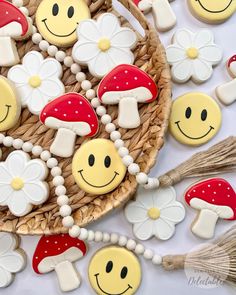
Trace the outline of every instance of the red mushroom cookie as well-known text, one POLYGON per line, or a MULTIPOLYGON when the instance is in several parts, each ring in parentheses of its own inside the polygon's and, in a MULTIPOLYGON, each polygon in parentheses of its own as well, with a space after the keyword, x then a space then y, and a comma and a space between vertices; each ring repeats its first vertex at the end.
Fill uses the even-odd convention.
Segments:
POLYGON ((97 134, 99 125, 97 116, 95 112, 89 102, 81 95, 77 93, 68 93, 52 101, 45 106, 41 113, 40 118, 41 122, 50 128, 58 129, 56 137, 51 145, 50 150, 53 154, 62 157, 70 157, 73 153, 75 144, 76 136, 86 136, 91 137, 97 134))
POLYGON ((138 108, 138 103, 148 103, 153 101, 157 98, 158 94, 158 90, 157 86, 153 80, 148 74, 137 67, 130 65, 124 64, 116 67, 108 74, 103 78, 98 87, 97 95, 100 100, 105 104, 114 105, 119 103, 119 110, 118 123, 120 127, 132 129, 138 127, 140 124, 140 118, 138 108))
POLYGON ((39 274, 43 274, 48 273, 55 270, 57 275, 61 290, 66 292, 78 288, 81 282, 79 275, 74 267, 72 263, 78 260, 83 257, 86 253, 86 247, 85 243, 77 238, 73 238, 66 234, 60 235, 42 236, 37 246, 34 254, 33 259, 32 265, 35 272, 39 274))
POLYGON ((230 220, 236 220, 236 195, 234 190, 230 184, 226 180, 219 178, 212 178, 200 182, 196 184, 189 188, 185 194, 185 199, 188 205, 195 209, 199 210, 199 213, 192 225, 192 231, 195 235, 205 239, 211 239, 214 235, 215 227, 218 219, 220 218, 230 220))
POLYGON ((0 0, 0 66, 11 66, 19 63, 19 58, 17 50, 15 43, 15 39, 19 40, 28 37, 31 30, 31 26, 27 18, 19 9, 9 2, 4 0, 0 0))

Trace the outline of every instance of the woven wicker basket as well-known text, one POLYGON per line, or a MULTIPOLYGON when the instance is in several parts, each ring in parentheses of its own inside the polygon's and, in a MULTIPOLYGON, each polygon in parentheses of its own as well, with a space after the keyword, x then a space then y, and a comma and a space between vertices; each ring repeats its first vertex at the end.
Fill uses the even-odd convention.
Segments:
MULTIPOLYGON (((160 95, 158 100, 152 103, 140 106, 141 124, 139 128, 132 130, 119 129, 126 146, 128 147, 133 157, 141 167, 142 171, 149 172, 150 168, 154 165, 157 155, 163 144, 163 138, 167 127, 171 101, 171 89, 169 68, 166 61, 165 52, 158 38, 157 33, 146 21, 144 17, 132 2, 125 0, 119 0, 133 15, 140 23, 147 35, 143 38, 138 34, 139 40, 134 51, 135 57, 135 65, 143 69, 152 77, 158 85, 160 90, 160 95)), ((79 189, 75 182, 71 172, 71 158, 67 159, 59 159, 60 166, 62 169, 65 180, 65 184, 73 211, 73 215, 77 224, 83 226, 103 216, 109 212, 114 208, 120 206, 129 200, 133 196, 137 186, 135 178, 128 174, 124 180, 116 190, 106 195, 97 197, 89 195, 79 189)), ((52 234, 66 232, 62 225, 51 176, 49 176, 47 180, 50 186, 50 196, 48 201, 41 206, 35 207, 31 213, 23 217, 17 218, 10 213, 5 206, 0 208, 0 230, 4 231, 15 232, 22 234, 52 234)), ((38 117, 31 114, 25 108, 17 125, 6 133, 14 138, 20 138, 26 141, 30 141, 34 144, 39 144, 45 149, 49 149, 55 134, 55 130, 49 129, 40 123, 38 117)), ((111 12, 118 15, 113 9, 110 0, 95 0, 88 3, 94 19, 103 12, 111 12)), ((63 81, 66 87, 66 92, 74 91, 84 94, 79 84, 68 68, 64 67, 63 81)), ((41 50, 29 40, 24 42, 18 43, 18 51, 21 58, 28 52, 32 50, 41 50)), ((31 16, 33 17, 41 0, 26 0, 24 4, 28 7, 31 16)), ((109 106, 108 112, 112 117, 116 125, 117 108, 109 106)), ((108 134, 104 130, 104 126, 100 126, 100 130, 97 137, 104 138, 109 138, 108 134)), ((88 73, 86 73, 95 90, 99 81, 93 77, 88 73)), ((7 148, 3 148, 3 158, 4 160, 12 149, 7 148)), ((76 145, 77 150, 83 142, 84 139, 78 138, 76 145)), ((122 24, 124 26, 130 26, 124 18, 119 16, 122 24)), ((1 74, 6 76, 8 68, 1 68, 1 74)), ((72 49, 68 49, 68 54, 72 49)))

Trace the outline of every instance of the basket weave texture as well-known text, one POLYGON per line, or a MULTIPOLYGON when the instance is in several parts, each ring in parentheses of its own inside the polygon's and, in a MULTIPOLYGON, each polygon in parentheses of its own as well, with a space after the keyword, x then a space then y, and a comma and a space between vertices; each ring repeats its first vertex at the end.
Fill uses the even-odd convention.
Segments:
MULTIPOLYGON (((155 81, 158 85, 160 92, 159 99, 149 104, 140 105, 139 110, 141 118, 141 123, 140 127, 132 130, 119 129, 126 146, 135 160, 140 166, 142 171, 149 172, 150 168, 154 165, 159 151, 163 145, 164 141, 164 135, 167 128, 171 102, 171 89, 169 68, 166 61, 165 51, 158 37, 156 30, 149 25, 142 14, 133 3, 128 0, 119 0, 125 6, 140 23, 146 33, 145 37, 141 37, 137 32, 138 42, 134 51, 135 59, 135 65, 146 71, 155 81)), ((71 164, 72 158, 64 159, 58 158, 65 180, 65 184, 75 220, 78 225, 83 226, 103 216, 112 210, 128 201, 135 193, 137 186, 135 178, 127 173, 126 177, 116 190, 108 194, 101 196, 93 196, 81 191, 75 182, 71 172, 71 164)), ((66 230, 62 225, 58 206, 56 202, 55 188, 52 183, 52 177, 48 176, 48 181, 50 188, 50 196, 46 203, 41 206, 35 207, 32 212, 22 218, 17 218, 10 213, 6 207, 0 207, 0 230, 22 234, 52 234, 65 232, 66 230)), ((13 128, 5 133, 15 138, 20 138, 25 141, 30 141, 34 144, 40 145, 48 151, 55 135, 55 130, 49 129, 40 123, 39 118, 29 113, 28 109, 24 109, 17 125, 13 128)), ((97 18, 101 13, 108 12, 112 12, 120 18, 122 26, 130 26, 130 24, 113 9, 110 0, 97 0, 88 2, 90 9, 93 18, 97 18)), ((62 79, 66 88, 66 92, 75 92, 84 93, 74 75, 65 66, 62 79)), ((33 44, 31 40, 17 43, 18 51, 21 58, 28 52, 33 50, 40 51, 39 47, 33 44)), ((28 7, 30 15, 34 20, 34 15, 41 0, 25 0, 24 5, 28 7)), ((117 107, 109 106, 108 111, 116 125, 117 122, 117 107)), ((109 135, 105 132, 104 127, 100 123, 100 130, 96 137, 103 138, 109 138, 109 135)), ((93 77, 87 72, 86 73, 88 78, 92 83, 94 90, 98 86, 99 80, 93 77)), ((3 159, 5 159, 12 149, 7 148, 3 148, 3 159)), ((76 144, 76 151, 86 139, 78 138, 76 144)), ((7 76, 8 68, 0 68, 1 75, 7 76)), ((66 52, 71 54, 71 47, 66 52)), ((44 51, 43 56, 48 56, 44 51)))

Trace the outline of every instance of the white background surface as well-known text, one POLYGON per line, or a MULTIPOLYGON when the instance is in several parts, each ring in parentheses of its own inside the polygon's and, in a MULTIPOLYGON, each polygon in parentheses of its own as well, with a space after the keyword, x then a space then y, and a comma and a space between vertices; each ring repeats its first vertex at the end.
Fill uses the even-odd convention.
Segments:
MULTIPOLYGON (((161 39, 165 45, 169 44, 175 29, 185 27, 195 31, 201 28, 208 27, 215 33, 215 42, 224 49, 224 60, 215 70, 212 79, 206 83, 201 85, 196 85, 191 82, 184 85, 174 85, 173 90, 173 99, 188 91, 201 91, 206 93, 215 97, 214 90, 216 86, 231 79, 228 74, 225 67, 225 63, 228 58, 236 53, 235 29, 236 25, 236 15, 223 24, 219 25, 209 26, 196 20, 190 13, 185 0, 176 0, 171 4, 177 16, 178 22, 177 26, 172 31, 160 34, 161 39)), ((142 284, 137 294, 142 295, 164 294, 167 295, 177 294, 186 295, 226 295, 235 294, 236 290, 229 286, 225 286, 215 289, 207 290, 189 286, 184 271, 177 271, 170 273, 165 272, 159 267, 154 267, 152 264, 141 259, 143 275, 142 284)), ((157 164, 152 171, 151 175, 159 175, 173 168, 191 155, 214 144, 230 135, 236 135, 236 124, 235 120, 236 110, 236 103, 228 107, 222 106, 223 118, 223 125, 219 134, 207 144, 198 148, 192 148, 184 146, 178 143, 169 135, 167 135, 167 141, 159 156, 157 164)), ((39 237, 23 237, 21 246, 25 249, 28 257, 28 264, 26 269, 21 273, 17 275, 13 284, 6 289, 0 289, 0 295, 40 295, 44 294, 51 295, 62 294, 59 289, 56 277, 55 272, 45 275, 38 275, 34 273, 31 267, 32 257, 39 237)), ((176 234, 171 240, 163 242, 153 239, 143 244, 162 254, 174 254, 185 253, 189 251, 194 247, 203 242, 192 234, 189 228, 196 212, 190 208, 185 207, 187 215, 185 220, 177 226, 176 234)), ((88 228, 95 230, 101 230, 108 231, 111 229, 118 233, 132 237, 132 230, 131 226, 125 219, 121 208, 88 228)), ((85 259, 76 263, 76 267, 81 274, 83 282, 81 287, 73 292, 68 293, 72 295, 77 294, 89 295, 95 294, 88 283, 87 274, 87 269, 90 258, 98 248, 104 247, 104 244, 91 244, 89 253, 85 259)), ((188 185, 196 181, 196 179, 185 181, 175 187, 177 191, 178 200, 183 201, 183 194, 188 185)), ((217 237, 233 225, 235 222, 220 221, 217 226, 216 231, 217 237)), ((225 175, 225 178, 236 188, 236 173, 225 175)))

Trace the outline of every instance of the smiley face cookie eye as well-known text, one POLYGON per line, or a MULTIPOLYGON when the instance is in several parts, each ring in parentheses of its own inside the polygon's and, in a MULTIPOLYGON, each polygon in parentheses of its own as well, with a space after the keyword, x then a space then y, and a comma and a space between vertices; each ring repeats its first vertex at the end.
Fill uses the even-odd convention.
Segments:
POLYGON ((108 261, 107 265, 106 266, 106 272, 109 273, 112 271, 113 267, 113 262, 112 261, 108 261))
POLYGON ((90 154, 89 158, 88 159, 89 166, 92 167, 93 166, 95 162, 95 158, 93 154, 90 154))
POLYGON ((52 8, 52 12, 53 16, 57 16, 59 12, 59 7, 57 3, 55 3, 52 8))
POLYGON ((190 107, 187 107, 186 111, 185 112, 185 117, 188 119, 191 117, 192 111, 190 107))
POLYGON ((72 6, 70 6, 67 13, 68 17, 68 18, 72 18, 74 14, 74 7, 72 6))
POLYGON ((104 160, 104 164, 106 168, 109 168, 111 164, 111 158, 108 156, 106 156, 104 160))
POLYGON ((128 273, 128 268, 127 267, 123 267, 120 274, 121 279, 125 279, 128 273))
POLYGON ((207 119, 207 111, 205 108, 201 113, 201 120, 204 121, 207 119))

